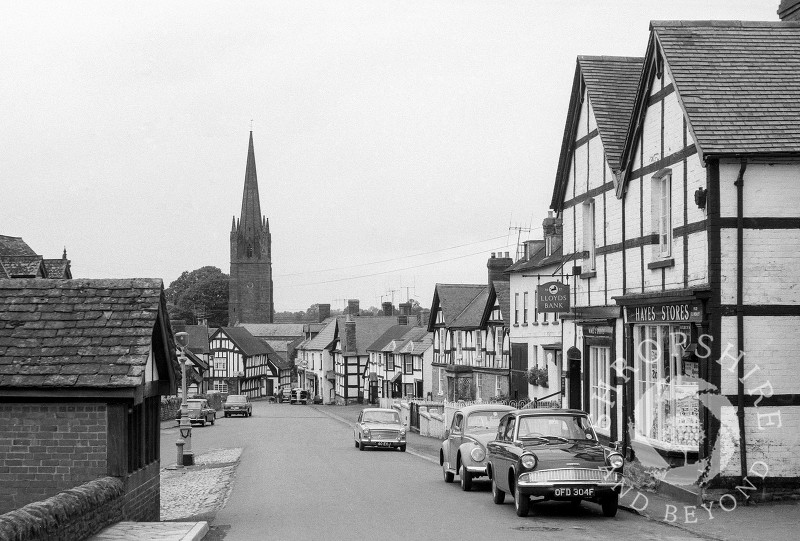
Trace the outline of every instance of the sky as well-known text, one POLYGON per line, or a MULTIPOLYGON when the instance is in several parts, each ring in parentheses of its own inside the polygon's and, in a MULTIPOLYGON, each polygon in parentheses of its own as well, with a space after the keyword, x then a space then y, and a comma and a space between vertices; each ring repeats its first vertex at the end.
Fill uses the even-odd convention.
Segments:
POLYGON ((339 308, 355 298, 365 307, 414 299, 430 307, 435 283, 486 283, 486 263, 492 252, 516 252, 518 239, 539 238, 550 202, 577 55, 644 56, 651 20, 777 20, 778 0, 575 0, 531 1, 411 0, 407 1, 351 0, 227 2, 19 2, 0 0, 0 234, 21 237, 39 254, 54 259, 66 248, 74 278, 157 277, 167 286, 183 272, 210 265, 229 273, 231 218, 240 214, 249 131, 253 133, 262 211, 271 222, 275 310, 303 310, 318 302, 339 308))

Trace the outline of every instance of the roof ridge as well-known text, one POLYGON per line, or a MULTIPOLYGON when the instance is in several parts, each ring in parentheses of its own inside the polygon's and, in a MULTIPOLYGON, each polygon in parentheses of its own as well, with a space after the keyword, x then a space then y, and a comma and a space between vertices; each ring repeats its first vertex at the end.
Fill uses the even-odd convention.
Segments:
POLYGON ((609 61, 632 62, 643 62, 645 57, 618 56, 602 55, 578 55, 578 60, 598 60, 609 61))
POLYGON ((650 20, 650 27, 651 31, 654 26, 702 27, 791 27, 800 28, 800 21, 755 21, 733 20, 650 20))

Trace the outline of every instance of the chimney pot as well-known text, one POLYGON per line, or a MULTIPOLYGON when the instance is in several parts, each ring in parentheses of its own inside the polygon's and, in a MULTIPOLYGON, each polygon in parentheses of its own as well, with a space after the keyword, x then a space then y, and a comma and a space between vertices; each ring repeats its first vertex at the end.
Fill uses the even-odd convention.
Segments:
POLYGON ((348 314, 352 316, 358 316, 360 312, 359 303, 359 299, 348 299, 348 314))
POLYGON ((330 316, 330 304, 318 304, 318 322, 322 322, 330 316))

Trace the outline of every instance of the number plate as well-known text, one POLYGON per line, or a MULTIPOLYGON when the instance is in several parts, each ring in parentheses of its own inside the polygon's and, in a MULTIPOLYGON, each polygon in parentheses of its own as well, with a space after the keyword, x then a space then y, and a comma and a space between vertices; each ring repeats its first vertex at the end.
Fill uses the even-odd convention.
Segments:
POLYGON ((377 445, 381 447, 388 447, 394 444, 391 443, 389 442, 377 442, 377 445))
POLYGON ((595 487, 556 487, 554 490, 554 497, 574 497, 591 498, 595 496, 595 487))

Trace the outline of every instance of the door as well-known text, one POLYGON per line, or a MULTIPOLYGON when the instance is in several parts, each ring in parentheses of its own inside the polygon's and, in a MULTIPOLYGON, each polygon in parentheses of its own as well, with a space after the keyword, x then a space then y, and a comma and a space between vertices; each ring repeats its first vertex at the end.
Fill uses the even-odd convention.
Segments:
POLYGON ((266 384, 266 395, 268 396, 272 396, 273 394, 273 380, 269 379, 267 379, 266 384))
POLYGON ((456 463, 458 450, 462 442, 464 425, 464 419, 463 414, 459 412, 454 417, 449 436, 448 456, 447 458, 449 469, 456 469, 456 463))
POLYGON ((569 387, 569 409, 582 409, 581 366, 582 362, 580 358, 573 358, 568 359, 569 387))
POLYGON ((525 343, 511 343, 511 379, 509 389, 509 397, 514 400, 528 399, 528 383, 526 375, 528 367, 528 345, 525 343))

